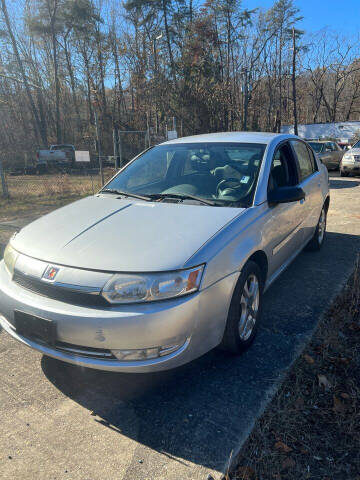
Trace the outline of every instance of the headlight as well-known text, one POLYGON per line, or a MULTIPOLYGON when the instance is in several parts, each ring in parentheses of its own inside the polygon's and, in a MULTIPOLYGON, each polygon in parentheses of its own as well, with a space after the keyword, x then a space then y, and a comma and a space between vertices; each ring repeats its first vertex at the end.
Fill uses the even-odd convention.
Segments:
POLYGON ((18 253, 9 243, 6 247, 4 253, 4 261, 7 268, 11 275, 13 275, 14 271, 15 264, 19 254, 18 253))
POLYGON ((117 304, 145 302, 167 299, 177 297, 197 291, 199 287, 204 267, 203 265, 190 269, 172 272, 148 274, 116 274, 109 280, 102 290, 102 294, 110 303, 117 304))
POLYGON ((351 154, 345 154, 343 157, 343 159, 348 160, 352 160, 353 158, 351 154))

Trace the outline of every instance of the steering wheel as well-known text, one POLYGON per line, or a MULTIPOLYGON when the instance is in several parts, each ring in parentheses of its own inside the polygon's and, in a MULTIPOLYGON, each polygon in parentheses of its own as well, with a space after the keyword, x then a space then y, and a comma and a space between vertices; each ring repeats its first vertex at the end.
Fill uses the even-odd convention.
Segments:
POLYGON ((240 183, 239 179, 233 178, 227 178, 229 179, 224 179, 219 182, 216 189, 216 196, 219 197, 219 194, 224 192, 226 189, 229 190, 236 192, 236 190, 235 186, 239 187, 240 183))

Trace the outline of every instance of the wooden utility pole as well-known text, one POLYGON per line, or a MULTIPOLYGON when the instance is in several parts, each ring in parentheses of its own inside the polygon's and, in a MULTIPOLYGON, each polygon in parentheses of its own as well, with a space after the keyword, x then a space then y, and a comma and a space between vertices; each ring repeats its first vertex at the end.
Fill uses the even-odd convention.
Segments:
POLYGON ((293 55, 292 56, 292 85, 293 107, 294 129, 294 134, 298 136, 298 127, 297 112, 296 91, 296 40, 295 29, 293 26, 292 31, 293 55))

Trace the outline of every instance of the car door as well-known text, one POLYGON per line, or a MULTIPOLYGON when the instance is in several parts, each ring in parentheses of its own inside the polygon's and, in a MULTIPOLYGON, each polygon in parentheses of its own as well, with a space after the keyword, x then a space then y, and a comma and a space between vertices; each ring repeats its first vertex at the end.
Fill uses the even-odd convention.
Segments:
POLYGON ((341 148, 337 143, 333 142, 334 154, 334 162, 335 160, 334 168, 337 169, 340 167, 340 163, 343 156, 344 152, 341 148))
POLYGON ((325 145, 325 150, 327 154, 328 158, 328 168, 332 170, 334 170, 338 168, 340 160, 339 155, 336 144, 333 142, 327 142, 325 145))
POLYGON ((320 174, 313 153, 306 143, 300 140, 291 140, 290 143, 295 155, 295 159, 297 164, 299 180, 299 186, 305 191, 305 199, 303 203, 302 218, 302 243, 307 242, 312 236, 318 222, 322 204, 322 200, 320 174))
MULTIPOLYGON (((265 226, 264 235, 266 239, 268 255, 272 258, 269 264, 269 274, 270 276, 280 269, 284 265, 298 252, 302 245, 303 239, 303 235, 301 231, 302 225, 305 218, 303 201, 281 203, 269 207, 269 216, 265 226)), ((297 185, 299 181, 298 170, 293 151, 288 142, 284 142, 278 147, 273 156, 268 183, 268 192, 274 189, 284 187, 297 185)))
POLYGON ((333 153, 329 142, 327 142, 323 144, 323 148, 320 156, 321 160, 328 170, 331 170, 333 167, 333 153))

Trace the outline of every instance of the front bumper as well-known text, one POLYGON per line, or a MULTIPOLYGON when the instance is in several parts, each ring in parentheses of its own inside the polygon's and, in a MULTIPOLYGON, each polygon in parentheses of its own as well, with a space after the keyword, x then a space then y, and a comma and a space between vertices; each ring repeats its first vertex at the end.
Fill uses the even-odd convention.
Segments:
POLYGON ((359 174, 360 176, 360 162, 354 162, 356 163, 346 164, 342 164, 341 167, 341 171, 348 173, 357 174, 359 174))
POLYGON ((74 305, 39 295, 20 286, 12 281, 2 261, 0 265, 0 324, 8 334, 24 344, 37 350, 46 355, 80 366, 112 371, 143 372, 163 370, 177 367, 205 353, 220 343, 225 326, 230 301, 239 273, 235 272, 209 287, 194 294, 175 299, 143 304, 102 307, 89 307, 74 305), (150 360, 124 361, 113 359, 103 359, 67 352, 55 346, 38 343, 32 339, 20 336, 16 331, 14 325, 14 313, 15 309, 23 312, 57 322, 57 341, 61 344, 70 345, 79 349, 107 350, 116 349, 140 349, 171 345, 180 345, 177 350, 168 355, 150 360))

